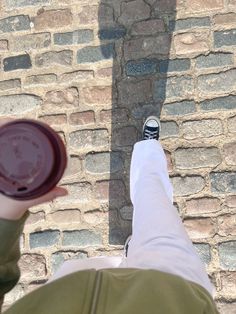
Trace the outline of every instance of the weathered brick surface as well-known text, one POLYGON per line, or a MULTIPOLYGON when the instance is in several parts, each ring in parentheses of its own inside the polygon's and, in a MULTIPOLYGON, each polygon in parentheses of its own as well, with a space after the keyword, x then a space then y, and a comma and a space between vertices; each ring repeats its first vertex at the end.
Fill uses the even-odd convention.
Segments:
POLYGON ((40 278, 45 277, 46 273, 46 260, 44 256, 43 255, 35 254, 23 254, 20 259, 19 266, 21 268, 22 272, 22 279, 27 280, 33 280, 35 277, 40 278))
POLYGON ((199 68, 209 68, 222 67, 226 66, 233 65, 233 54, 231 53, 211 53, 206 56, 200 56, 195 59, 196 61, 196 67, 199 68))
POLYGON ((236 115, 235 117, 229 118, 228 123, 228 127, 229 131, 235 133, 236 131, 236 115))
POLYGON ((70 50, 65 50, 63 51, 51 51, 36 55, 35 60, 35 62, 36 66, 41 67, 48 67, 52 65, 57 65, 68 66, 72 64, 72 62, 73 52, 70 50))
POLYGON ((188 76, 182 76, 178 77, 172 77, 165 79, 160 79, 155 81, 154 84, 154 100, 159 101, 166 99, 168 99, 168 101, 175 100, 179 100, 183 99, 190 98, 193 96, 194 92, 194 86, 192 77, 188 76))
POLYGON ((6 0, 5 3, 8 8, 15 8, 27 6, 38 5, 42 4, 46 4, 50 2, 49 0, 22 0, 24 1, 20 0, 6 0))
POLYGON ((25 113, 34 110, 41 105, 42 101, 43 100, 39 97, 35 95, 23 94, 11 94, 13 95, 0 96, 0 100, 1 104, 0 109, 0 114, 3 115, 7 115, 25 113))
MULTIPOLYGON (((14 290, 7 296, 5 304, 9 305, 24 294, 34 288, 38 279, 46 280, 66 259, 109 254, 114 254, 114 245, 123 244, 127 235, 131 233, 133 207, 129 197, 129 172, 133 144, 141 138, 143 120, 148 115, 160 115, 162 122, 161 141, 165 150, 169 169, 174 187, 174 200, 197 250, 217 288, 216 298, 221 314, 235 314, 236 283, 235 270, 235 244, 236 238, 235 213, 236 205, 235 168, 236 98, 235 94, 236 0, 156 0, 82 1, 78 7, 76 0, 53 1, 45 0, 3 0, 1 7, 0 30, 1 35, 0 44, 0 116, 34 117, 51 125, 62 138, 68 149, 68 165, 61 184, 68 189, 69 195, 35 208, 27 222, 21 241, 24 256, 21 263, 24 275, 14 290)), ((120 245, 116 250, 116 254, 120 253, 120 245)))
POLYGON ((210 74, 199 76, 198 81, 198 85, 197 87, 200 95, 203 96, 207 96, 210 94, 225 93, 229 93, 235 90, 235 86, 236 70, 232 69, 225 72, 221 72, 217 74, 210 74))
POLYGON ((0 20, 0 30, 2 33, 6 33, 10 32, 19 31, 29 30, 30 28, 30 19, 28 15, 20 15, 16 16, 11 16, 0 20))
POLYGON ((93 31, 91 30, 78 30, 73 32, 59 33, 55 33, 54 36, 54 43, 57 45, 65 45, 80 44, 87 43, 92 41, 94 37, 93 35, 93 31))
POLYGON ((206 198, 202 197, 204 198, 192 199, 188 200, 186 203, 186 213, 189 215, 196 215, 209 214, 217 212, 220 210, 220 203, 219 199, 215 198, 206 198))
POLYGON ((223 126, 221 121, 217 119, 208 119, 204 120, 192 121, 187 121, 183 123, 182 127, 183 135, 186 139, 192 139, 202 137, 206 137, 206 138, 219 135, 223 133, 223 126))
POLYGON ((176 52, 177 55, 182 55, 189 54, 191 53, 196 55, 197 54, 203 53, 209 51, 210 45, 209 36, 209 32, 203 31, 199 31, 197 32, 192 32, 181 34, 176 35, 174 38, 174 45, 176 52))
POLYGON ((4 59, 3 62, 4 71, 11 71, 19 69, 28 69, 32 67, 32 63, 29 55, 28 54, 24 54, 22 55, 21 55, 10 57, 4 59))
POLYGON ((68 25, 71 24, 72 20, 72 15, 69 9, 66 9, 62 10, 43 10, 40 12, 38 12, 38 14, 33 20, 34 26, 36 30, 40 30, 51 29, 49 28, 55 29, 63 27, 68 25))
POLYGON ((1 40, 0 41, 0 51, 8 50, 8 41, 3 39, 1 40))
POLYGON ((0 89, 1 91, 6 90, 13 89, 21 87, 21 83, 20 79, 11 79, 13 80, 0 81, 0 89))
POLYGON ((52 73, 53 74, 49 74, 35 75, 29 76, 25 78, 24 83, 26 85, 45 85, 49 84, 54 83, 57 81, 57 77, 56 75, 52 73))
POLYGON ((231 299, 236 297, 236 283, 235 285, 236 279, 236 272, 234 271, 230 272, 223 272, 220 274, 220 278, 221 290, 220 292, 224 298, 231 298, 231 299))
POLYGON ((14 37, 10 43, 12 51, 27 51, 33 49, 39 49, 49 47, 51 43, 51 38, 50 33, 36 33, 36 34, 14 37))
POLYGON ((121 8, 121 15, 119 18, 119 22, 125 25, 128 25, 133 23, 133 22, 146 19, 150 17, 150 13, 151 13, 149 5, 147 4, 142 0, 132 0, 134 1, 127 2, 123 2, 121 8))
POLYGON ((201 239, 210 238, 214 236, 216 232, 216 228, 213 221, 212 220, 208 218, 203 218, 205 219, 193 219, 191 220, 189 219, 185 221, 184 222, 185 227, 189 235, 192 239, 201 239))
POLYGON ((221 158, 219 150, 216 148, 189 148, 185 149, 180 149, 176 150, 174 155, 176 167, 182 169, 200 168, 203 167, 212 167, 216 166, 221 162, 221 158))
POLYGON ((45 247, 55 245, 57 244, 59 240, 60 234, 58 230, 46 230, 44 231, 32 233, 30 235, 30 248, 45 247))
POLYGON ((195 101, 183 101, 181 102, 177 102, 169 104, 164 105, 162 111, 164 113, 168 115, 178 115, 176 116, 190 114, 196 112, 196 106, 194 102, 195 101))
POLYGON ((62 241, 62 245, 65 246, 78 246, 82 247, 87 246, 93 246, 100 245, 102 244, 102 240, 101 235, 93 232, 89 230, 76 230, 72 231, 65 231, 63 232, 62 241))
POLYGON ((205 183, 204 179, 200 176, 189 176, 187 177, 173 177, 172 180, 171 179, 175 191, 175 195, 178 196, 182 196, 194 194, 199 192, 202 191, 205 185, 205 183))
POLYGON ((201 243, 198 243, 194 244, 194 246, 200 256, 201 260, 207 265, 211 262, 211 258, 210 245, 201 243))
POLYGON ((228 165, 236 165, 236 153, 235 155, 236 149, 236 142, 232 142, 232 143, 225 144, 223 148, 224 150, 225 160, 228 165))

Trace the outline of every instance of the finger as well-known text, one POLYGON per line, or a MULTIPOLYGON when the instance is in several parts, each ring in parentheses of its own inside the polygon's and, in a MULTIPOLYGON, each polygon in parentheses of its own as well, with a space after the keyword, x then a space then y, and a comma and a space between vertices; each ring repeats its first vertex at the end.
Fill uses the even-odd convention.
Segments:
POLYGON ((4 124, 8 124, 7 123, 12 121, 15 120, 15 119, 7 117, 1 118, 0 116, 0 126, 3 126, 4 124))

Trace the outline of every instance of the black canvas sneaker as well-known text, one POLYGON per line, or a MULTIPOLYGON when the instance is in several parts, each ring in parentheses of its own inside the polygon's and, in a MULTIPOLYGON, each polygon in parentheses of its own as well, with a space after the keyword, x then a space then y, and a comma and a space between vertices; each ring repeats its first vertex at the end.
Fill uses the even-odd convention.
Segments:
POLYGON ((160 128, 161 130, 160 124, 160 120, 155 116, 149 116, 146 120, 143 127, 143 140, 154 139, 158 140, 159 138, 160 128))

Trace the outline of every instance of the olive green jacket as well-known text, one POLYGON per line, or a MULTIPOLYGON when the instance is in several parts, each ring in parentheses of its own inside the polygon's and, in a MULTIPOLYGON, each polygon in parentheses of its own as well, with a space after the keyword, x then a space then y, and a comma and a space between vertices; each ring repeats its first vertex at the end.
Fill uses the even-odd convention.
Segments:
MULTIPOLYGON (((154 270, 126 269, 106 269, 98 271, 92 270, 88 270, 76 272, 61 278, 43 286, 30 293, 18 301, 7 310, 4 314, 214 314, 218 313, 213 300, 209 293, 203 288, 196 284, 185 280, 177 276, 154 270)), ((4 295, 14 287, 19 279, 20 273, 17 263, 20 257, 19 238, 22 231, 27 214, 21 220, 17 221, 0 220, 0 299, 3 299, 4 295)))

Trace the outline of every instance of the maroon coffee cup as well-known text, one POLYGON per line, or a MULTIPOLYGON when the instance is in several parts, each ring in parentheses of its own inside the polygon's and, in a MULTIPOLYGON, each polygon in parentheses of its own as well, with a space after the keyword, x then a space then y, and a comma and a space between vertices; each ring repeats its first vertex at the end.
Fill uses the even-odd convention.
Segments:
POLYGON ((59 135, 50 127, 44 123, 29 119, 19 119, 5 124, 0 129, 0 193, 17 200, 30 200, 41 196, 45 194, 55 187, 62 177, 67 164, 67 159, 66 148, 59 135))

